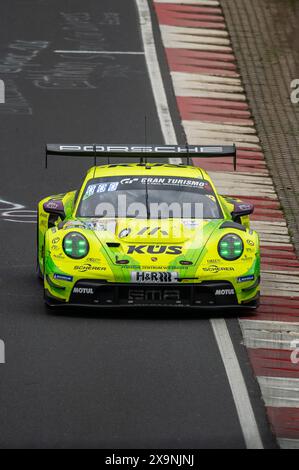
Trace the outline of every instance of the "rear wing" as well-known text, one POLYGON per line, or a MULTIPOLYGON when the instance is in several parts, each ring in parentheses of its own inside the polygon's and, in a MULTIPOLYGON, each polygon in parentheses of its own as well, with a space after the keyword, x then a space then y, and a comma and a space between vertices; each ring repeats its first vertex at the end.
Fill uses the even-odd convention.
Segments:
POLYGON ((48 157, 54 156, 89 157, 93 157, 95 166, 97 166, 97 158, 108 158, 108 163, 110 163, 110 158, 140 158, 140 163, 147 162, 148 158, 186 158, 189 165, 191 157, 202 158, 210 158, 229 157, 233 158, 234 170, 237 168, 237 154, 235 145, 228 146, 197 146, 187 145, 183 146, 173 145, 111 145, 103 144, 81 145, 48 144, 46 147, 46 169, 48 165, 48 157))

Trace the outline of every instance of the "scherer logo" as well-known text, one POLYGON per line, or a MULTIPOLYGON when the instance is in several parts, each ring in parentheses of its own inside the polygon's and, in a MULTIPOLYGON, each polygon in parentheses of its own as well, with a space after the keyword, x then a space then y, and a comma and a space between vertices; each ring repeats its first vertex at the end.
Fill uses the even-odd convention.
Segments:
POLYGON ((204 268, 203 269, 204 272, 209 272, 215 274, 216 274, 222 271, 234 271, 234 267, 220 267, 216 265, 214 265, 204 268))
POLYGON ((3 80, 0 80, 0 104, 4 104, 5 102, 5 85, 3 80))
POLYGON ((5 364, 5 344, 3 340, 0 340, 0 364, 5 364))

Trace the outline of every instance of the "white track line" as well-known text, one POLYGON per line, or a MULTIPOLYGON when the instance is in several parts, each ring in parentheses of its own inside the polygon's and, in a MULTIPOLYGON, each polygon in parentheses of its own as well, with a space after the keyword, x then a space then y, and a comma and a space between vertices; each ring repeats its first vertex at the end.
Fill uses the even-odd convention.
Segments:
POLYGON ((222 358, 230 385, 237 410, 245 441, 248 449, 263 449, 263 446, 259 431, 251 404, 250 399, 244 379, 226 323, 224 319, 216 319, 211 321, 213 329, 222 358))
POLYGON ((109 51, 83 50, 55 50, 54 52, 58 54, 87 54, 108 55, 140 55, 144 56, 144 52, 132 51, 109 51))
MULTIPOLYGON (((258 427, 244 379, 232 342, 225 320, 210 320, 213 330, 226 371, 233 396, 241 427, 247 448, 252 449, 262 449, 263 446, 258 427)), ((165 143, 169 145, 178 143, 173 123, 161 74, 153 33, 150 10, 147 0, 136 0, 140 18, 142 35, 144 44, 146 60, 155 100, 157 108, 165 143)), ((176 164, 181 163, 181 159, 170 159, 170 163, 176 164)))

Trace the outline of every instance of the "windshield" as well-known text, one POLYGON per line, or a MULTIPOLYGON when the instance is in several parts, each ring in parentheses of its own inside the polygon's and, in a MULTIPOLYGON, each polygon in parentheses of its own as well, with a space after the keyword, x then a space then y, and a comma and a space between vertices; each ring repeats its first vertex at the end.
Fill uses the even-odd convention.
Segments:
POLYGON ((216 219, 222 218, 220 207, 214 192, 209 182, 204 180, 193 178, 159 177, 130 176, 128 177, 121 177, 99 178, 89 181, 85 188, 77 213, 77 217, 88 218, 98 218, 102 217, 117 218, 166 219, 173 218, 189 219, 193 218, 216 219))

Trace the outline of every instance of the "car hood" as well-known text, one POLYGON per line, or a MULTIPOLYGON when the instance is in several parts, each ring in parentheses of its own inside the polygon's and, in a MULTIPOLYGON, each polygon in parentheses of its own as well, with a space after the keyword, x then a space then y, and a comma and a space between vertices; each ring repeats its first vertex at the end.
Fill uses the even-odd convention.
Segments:
POLYGON ((83 219, 72 222, 72 228, 78 227, 92 232, 102 247, 102 252, 108 261, 114 265, 124 264, 133 265, 142 269, 156 264, 163 268, 186 262, 192 265, 196 265, 208 241, 216 229, 222 224, 224 220, 180 219, 161 220, 131 219, 83 219))

